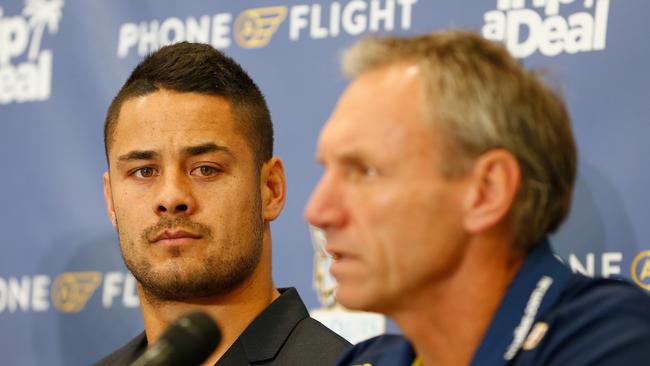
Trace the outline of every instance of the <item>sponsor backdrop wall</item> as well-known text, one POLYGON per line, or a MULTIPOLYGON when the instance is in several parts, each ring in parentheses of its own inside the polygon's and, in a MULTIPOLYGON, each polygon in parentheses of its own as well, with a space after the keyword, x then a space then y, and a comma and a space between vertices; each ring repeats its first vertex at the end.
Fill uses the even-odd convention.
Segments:
POLYGON ((373 33, 415 34, 451 27, 475 29, 491 39, 502 40, 527 67, 545 70, 551 84, 564 91, 573 119, 581 158, 572 214, 560 232, 552 237, 553 246, 574 270, 593 275, 629 277, 642 287, 650 290, 650 226, 648 220, 650 173, 644 167, 650 153, 648 116, 650 112, 650 52, 648 46, 650 3, 643 0, 484 0, 478 1, 426 0, 170 1, 0 0, 0 362, 4 365, 86 365, 128 340, 143 329, 133 282, 121 261, 116 236, 105 215, 101 175, 106 168, 102 140, 102 125, 107 105, 137 62, 147 53, 163 45, 184 39, 209 43, 233 56, 250 72, 268 98, 276 130, 276 152, 286 163, 289 196, 283 215, 272 226, 274 241, 274 276, 278 286, 296 286, 311 310, 320 306, 312 286, 313 251, 308 228, 302 217, 302 209, 321 171, 312 159, 318 132, 347 82, 339 73, 338 61, 342 50, 362 36, 373 33))

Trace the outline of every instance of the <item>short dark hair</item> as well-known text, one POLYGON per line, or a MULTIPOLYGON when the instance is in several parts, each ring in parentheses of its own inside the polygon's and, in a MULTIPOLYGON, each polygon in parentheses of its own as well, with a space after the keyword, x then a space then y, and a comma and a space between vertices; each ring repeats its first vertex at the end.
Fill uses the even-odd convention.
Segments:
POLYGON ((127 99, 143 96, 164 89, 180 92, 194 92, 224 97, 232 105, 236 121, 240 126, 244 135, 249 143, 259 166, 273 156, 273 128, 271 118, 264 96, 252 79, 238 63, 210 45, 197 43, 182 42, 163 47, 146 57, 133 71, 108 108, 104 128, 104 143, 107 162, 109 158, 109 149, 112 143, 121 107, 127 99))

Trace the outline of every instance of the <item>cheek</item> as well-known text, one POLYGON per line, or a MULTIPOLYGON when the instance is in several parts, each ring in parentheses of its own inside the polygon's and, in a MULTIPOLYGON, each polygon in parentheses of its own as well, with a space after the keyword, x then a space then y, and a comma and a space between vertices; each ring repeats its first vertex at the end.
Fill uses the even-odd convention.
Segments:
POLYGON ((215 187, 213 200, 213 205, 219 205, 220 201, 224 207, 228 207, 232 209, 243 209, 252 207, 256 199, 259 194, 259 190, 251 183, 240 181, 234 181, 222 189, 215 187))
POLYGON ((120 211, 130 211, 131 208, 140 207, 147 198, 146 190, 140 187, 135 187, 136 189, 127 184, 120 184, 115 186, 112 192, 112 196, 113 200, 116 210, 121 209, 120 211))
POLYGON ((372 270, 381 272, 387 285, 395 284, 410 274, 417 276, 418 272, 431 270, 446 266, 437 262, 447 262, 455 250, 451 244, 457 228, 453 226, 458 216, 449 203, 450 197, 439 197, 428 189, 424 190, 405 185, 395 189, 392 196, 385 191, 366 201, 357 201, 356 219, 361 233, 360 244, 364 246, 368 260, 372 270))
POLYGON ((402 246, 394 253, 401 256, 399 265, 404 272, 412 274, 411 280, 417 281, 440 277, 452 273, 462 258, 463 250, 463 231, 461 223, 461 214, 453 199, 447 195, 432 195, 430 199, 413 205, 414 209, 402 224, 404 228, 401 240, 402 246))
POLYGON ((143 194, 123 193, 113 197, 114 203, 114 208, 117 221, 118 229, 121 233, 130 233, 138 229, 145 218, 150 218, 153 212, 152 211, 150 201, 147 200, 143 194))
POLYGON ((250 220, 252 214, 257 214, 259 210, 259 191, 251 185, 240 184, 242 185, 229 185, 227 189, 209 190, 204 192, 201 196, 197 197, 198 204, 203 214, 199 213, 197 219, 202 220, 203 215, 209 220, 214 219, 216 224, 229 222, 237 227, 242 225, 240 222, 250 220))
POLYGON ((395 248, 401 241, 403 227, 401 223, 407 219, 409 209, 408 204, 404 204, 402 197, 389 194, 384 190, 368 190, 360 194, 355 194, 348 200, 350 211, 350 228, 359 235, 358 244, 365 253, 379 266, 386 266, 387 257, 394 254, 395 248))

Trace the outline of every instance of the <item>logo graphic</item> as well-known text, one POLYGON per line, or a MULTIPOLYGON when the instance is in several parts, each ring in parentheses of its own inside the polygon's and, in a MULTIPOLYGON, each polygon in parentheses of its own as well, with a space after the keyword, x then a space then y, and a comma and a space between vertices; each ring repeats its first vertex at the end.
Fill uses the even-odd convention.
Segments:
POLYGON ((286 24, 288 31, 285 35, 291 42, 321 40, 347 35, 356 36, 368 32, 390 32, 397 29, 408 30, 412 28, 412 17, 417 0, 350 0, 346 2, 332 1, 324 1, 288 6, 271 6, 260 8, 244 9, 238 15, 227 12, 189 16, 184 18, 174 17, 146 20, 138 23, 128 22, 120 25, 117 46, 117 58, 124 58, 133 53, 143 57, 163 46, 182 41, 197 42, 209 44, 218 49, 226 49, 234 43, 245 49, 254 49, 268 46, 282 24, 286 24))
POLYGON ((631 266, 631 272, 632 278, 637 285, 646 290, 650 290, 650 250, 639 253, 637 256, 636 256, 631 266))
POLYGON ((79 312, 86 309, 86 304, 95 293, 100 293, 101 307, 108 309, 118 306, 125 308, 136 308, 140 305, 137 293, 137 280, 128 272, 115 271, 102 273, 91 271, 83 272, 65 272, 58 275, 54 280, 47 274, 42 274, 0 277, 0 315, 4 312, 13 313, 18 311, 27 312, 44 312, 49 310, 52 302, 56 311, 65 312, 79 312))
POLYGON ((537 347, 547 332, 549 328, 547 323, 543 322, 536 323, 526 339, 522 347, 523 351, 528 351, 533 349, 537 347))
POLYGON ((313 286, 323 307, 309 311, 311 316, 352 343, 358 343, 367 339, 384 333, 386 328, 386 320, 383 315, 374 313, 347 310, 336 301, 336 294, 337 282, 329 272, 329 268, 332 262, 332 257, 325 251, 326 241, 325 232, 315 227, 309 225, 314 252, 314 271, 313 286))
POLYGON ((526 8, 526 0, 497 0, 497 10, 487 12, 484 16, 485 24, 482 29, 482 33, 485 38, 497 41, 503 41, 513 56, 522 58, 527 57, 537 51, 546 56, 556 56, 564 52, 571 54, 605 49, 609 7, 609 0, 529 0, 530 6, 536 10, 526 8), (560 13, 561 5, 573 4, 572 9, 581 3, 585 10, 564 16, 560 13))
POLYGON ((542 276, 538 282, 536 287, 532 292, 529 298, 519 325, 514 329, 514 337, 506 352, 503 356, 506 361, 512 360, 523 345, 527 337, 527 335, 533 324, 534 319, 545 296, 548 290, 553 283, 553 278, 546 276, 542 276))
POLYGON ((56 278, 52 287, 52 300, 54 305, 59 311, 67 313, 74 313, 81 312, 90 298, 101 282, 102 276, 100 272, 69 272, 63 273, 56 278))
POLYGON ((337 285, 336 281, 329 271, 329 268, 332 262, 332 258, 325 250, 326 239, 323 231, 315 227, 309 226, 312 239, 312 243, 314 248, 314 260, 313 287, 317 293, 319 301, 324 308, 333 308, 336 304, 335 292, 337 285))
POLYGON ((46 29, 51 34, 57 34, 59 23, 62 17, 63 0, 27 0, 21 16, 5 16, 3 9, 0 6, 0 104, 7 104, 13 102, 27 102, 48 100, 51 93, 52 55, 51 50, 41 50, 41 46, 43 35, 46 29), (12 61, 25 53, 27 50, 26 61, 13 65, 12 61))
POLYGON ((249 9, 241 13, 237 18, 234 25, 235 35, 235 39, 239 45, 245 48, 257 48, 266 46, 269 42, 281 23, 285 20, 288 8, 281 6, 272 7, 249 9))

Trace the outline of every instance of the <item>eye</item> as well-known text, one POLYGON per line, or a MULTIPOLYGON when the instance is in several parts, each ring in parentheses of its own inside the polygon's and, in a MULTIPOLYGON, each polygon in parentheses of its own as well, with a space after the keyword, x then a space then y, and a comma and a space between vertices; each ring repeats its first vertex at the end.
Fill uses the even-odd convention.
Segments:
POLYGON ((361 168, 362 174, 365 177, 375 177, 378 173, 377 169, 373 167, 369 167, 365 166, 361 168))
POLYGON ((192 175, 203 177, 211 177, 217 175, 221 170, 215 167, 207 165, 203 165, 193 169, 190 173, 192 175))
POLYGON ((349 164, 345 172, 349 179, 353 181, 358 181, 368 179, 376 176, 378 173, 377 169, 373 167, 358 163, 353 164, 349 164))
POLYGON ((156 172, 154 168, 150 167, 143 167, 137 169, 132 172, 132 175, 138 178, 150 178, 156 175, 156 172))

